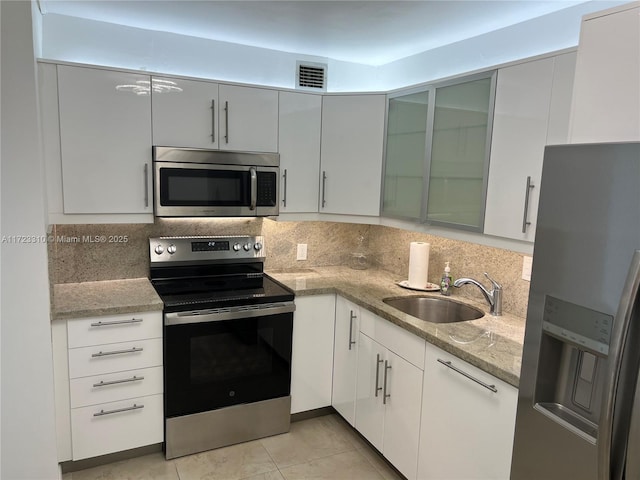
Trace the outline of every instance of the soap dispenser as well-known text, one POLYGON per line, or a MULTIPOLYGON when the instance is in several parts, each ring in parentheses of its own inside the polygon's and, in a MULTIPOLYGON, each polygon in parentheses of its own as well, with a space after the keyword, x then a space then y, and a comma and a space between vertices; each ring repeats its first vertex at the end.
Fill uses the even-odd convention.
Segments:
POLYGON ((450 289, 451 284, 450 265, 449 267, 450 262, 446 262, 446 266, 445 266, 441 281, 440 287, 440 291, 442 295, 448 296, 451 294, 450 289))

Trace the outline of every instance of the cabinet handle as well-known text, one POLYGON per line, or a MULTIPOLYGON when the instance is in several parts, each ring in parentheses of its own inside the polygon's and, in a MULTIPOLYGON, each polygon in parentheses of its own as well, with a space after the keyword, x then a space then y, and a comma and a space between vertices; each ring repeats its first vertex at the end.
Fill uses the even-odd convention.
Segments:
POLYGON ((322 184, 322 208, 324 208, 326 204, 325 193, 326 182, 327 178, 326 171, 323 171, 322 184))
POLYGON ((282 202, 284 207, 286 207, 287 186, 287 169, 284 169, 283 177, 284 187, 282 202))
POLYGON ((229 110, 228 101, 225 101, 225 109, 224 107, 225 113, 225 143, 228 144, 229 142, 229 110))
POLYGON ((93 387, 100 387, 112 385, 125 383, 144 380, 144 376, 133 376, 133 377, 125 379, 120 380, 108 381, 101 381, 97 383, 93 384, 93 387))
POLYGON ((211 135, 212 139, 212 143, 215 143, 215 100, 213 99, 211 100, 212 120, 212 131, 211 135))
POLYGON ((249 205, 250 210, 255 210, 257 205, 257 173, 255 167, 250 167, 250 196, 251 194, 250 203, 250 207, 249 205))
POLYGON ((358 317, 354 314, 352 310, 350 312, 349 337, 349 350, 353 349, 352 348, 352 344, 353 345, 357 343, 353 340, 353 320, 358 317))
POLYGON ((446 361, 439 358, 438 357, 437 361, 442 364, 451 369, 482 386, 495 393, 499 392, 498 391, 494 384, 488 384, 478 379, 458 368, 452 365, 450 361, 446 361))
POLYGON ((91 355, 92 357, 93 358, 106 356, 113 355, 122 354, 135 353, 143 351, 143 348, 140 348, 134 347, 131 349, 121 350, 105 352, 100 351, 100 352, 91 355))
POLYGON ((383 387, 379 387, 379 366, 384 361, 380 359, 380 354, 377 354, 376 359, 376 367, 375 388, 375 397, 378 397, 378 392, 383 389, 381 388, 383 387))
POLYGON ((529 203, 530 191, 536 186, 531 183, 531 178, 532 177, 528 176, 526 182, 525 199, 524 204, 524 208, 522 228, 522 233, 526 233, 527 226, 531 225, 531 222, 527 221, 528 215, 529 203))
POLYGON ((114 325, 131 324, 139 323, 143 322, 143 318, 133 318, 129 320, 108 321, 108 322, 99 321, 91 324, 92 327, 98 327, 114 325))
POLYGON ((118 409, 110 410, 108 411, 102 410, 99 412, 93 414, 94 417, 103 416, 118 413, 135 410, 144 408, 144 405, 140 405, 134 404, 130 407, 129 407, 118 409))
POLYGON ((145 163, 144 168, 144 204, 146 209, 149 205, 149 196, 148 175, 148 165, 149 164, 145 163))
POLYGON ((383 404, 387 404, 387 398, 390 398, 391 395, 387 393, 387 389, 388 383, 387 384, 388 375, 388 371, 392 368, 390 364, 389 365, 387 360, 385 360, 385 367, 384 378, 383 387, 384 385, 383 392, 383 404))

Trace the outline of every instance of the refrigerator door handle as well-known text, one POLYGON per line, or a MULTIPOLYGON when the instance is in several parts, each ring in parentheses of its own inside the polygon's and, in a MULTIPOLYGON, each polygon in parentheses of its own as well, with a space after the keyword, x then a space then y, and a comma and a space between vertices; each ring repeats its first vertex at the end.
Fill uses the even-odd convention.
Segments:
POLYGON ((625 363, 629 364, 631 352, 624 352, 630 335, 631 323, 633 317, 639 307, 636 303, 638 296, 640 284, 640 250, 635 250, 622 293, 621 298, 614 322, 610 342, 608 367, 605 377, 603 402, 597 442, 598 447, 598 480, 621 480, 624 469, 624 461, 631 405, 623 405, 624 398, 631 400, 636 384, 628 385, 623 374, 625 363), (632 392, 624 392, 625 387, 632 392))

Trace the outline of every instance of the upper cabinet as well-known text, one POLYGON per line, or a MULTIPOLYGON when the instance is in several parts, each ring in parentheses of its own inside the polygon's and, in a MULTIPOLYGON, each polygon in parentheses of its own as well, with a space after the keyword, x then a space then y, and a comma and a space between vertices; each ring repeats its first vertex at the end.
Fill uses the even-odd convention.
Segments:
POLYGON ((570 94, 573 80, 575 52, 506 67, 498 71, 486 208, 484 233, 533 243, 535 235, 539 190, 545 144, 566 143, 567 139, 570 94))
POLYGON ((640 6, 637 1, 616 8, 585 16, 582 21, 575 75, 575 82, 571 113, 571 130, 570 143, 640 141, 640 6))
POLYGON ((318 212, 318 196, 319 190, 318 179, 320 164, 320 148, 322 99, 320 95, 291 92, 279 92, 279 122, 278 141, 280 157, 281 189, 281 198, 280 213, 318 212))
POLYGON ((153 77, 152 109, 153 113, 153 145, 217 149, 219 145, 219 133, 218 112, 219 108, 218 93, 218 84, 212 82, 188 80, 165 77, 153 77))
POLYGON ((385 95, 331 95, 323 97, 322 117, 321 161, 320 184, 320 213, 328 213, 378 216, 380 208, 380 200, 385 108, 385 95))
POLYGON ((278 152, 278 92, 274 90, 218 84, 213 82, 187 80, 169 77, 153 77, 152 99, 153 111, 153 144, 158 145, 242 151, 271 152, 278 152))
POLYGON ((64 213, 152 213, 151 190, 151 98, 149 94, 150 76, 108 70, 59 65, 57 69, 60 140, 64 213))

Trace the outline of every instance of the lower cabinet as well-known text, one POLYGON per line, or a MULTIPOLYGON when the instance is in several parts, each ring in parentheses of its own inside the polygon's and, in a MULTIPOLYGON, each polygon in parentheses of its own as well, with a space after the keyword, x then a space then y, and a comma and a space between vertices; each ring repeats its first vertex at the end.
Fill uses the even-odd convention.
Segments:
POLYGON ((293 325, 292 364, 291 393, 291 414, 329 406, 331 405, 335 305, 335 294, 329 295, 305 296, 295 298, 296 308, 293 325))
POLYGON ((355 416, 356 384, 357 365, 359 338, 360 307, 340 296, 336 297, 334 355, 333 373, 332 406, 350 425, 355 426, 355 416))
POLYGON ((362 332, 359 333, 356 397, 355 428, 371 443, 404 475, 410 480, 416 479, 419 442, 423 370, 402 357, 411 357, 416 348, 424 350, 424 341, 367 311, 361 310, 361 328, 368 329, 375 339, 362 332))
POLYGON ((470 480, 474 479, 509 480, 517 399, 517 389, 428 343, 426 347, 421 419, 418 478, 422 480, 470 480))

